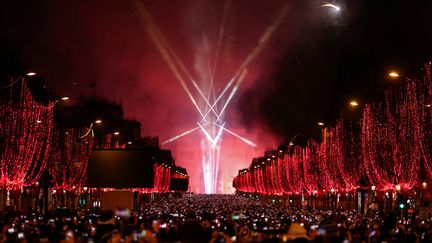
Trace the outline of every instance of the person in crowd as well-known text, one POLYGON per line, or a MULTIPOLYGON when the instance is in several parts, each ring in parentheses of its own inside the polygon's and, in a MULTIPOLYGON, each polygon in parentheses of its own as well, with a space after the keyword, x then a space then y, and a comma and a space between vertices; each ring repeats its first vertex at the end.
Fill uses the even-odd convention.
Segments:
POLYGON ((120 242, 130 243, 185 242, 229 242, 249 243, 258 242, 332 242, 339 243, 406 242, 415 243, 432 242, 432 216, 420 217, 402 215, 396 211, 386 215, 378 212, 364 215, 352 211, 339 209, 330 211, 307 208, 286 207, 275 200, 268 200, 254 196, 226 195, 184 195, 180 197, 162 198, 142 204, 138 210, 116 212, 82 208, 70 211, 41 215, 35 212, 4 212, 0 218, 0 242, 60 242, 64 243, 99 242, 115 243, 120 242))

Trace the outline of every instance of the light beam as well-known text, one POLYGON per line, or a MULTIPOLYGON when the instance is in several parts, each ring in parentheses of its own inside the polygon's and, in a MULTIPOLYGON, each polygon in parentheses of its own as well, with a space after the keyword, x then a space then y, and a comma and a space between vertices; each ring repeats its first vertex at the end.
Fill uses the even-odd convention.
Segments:
POLYGON ((235 133, 224 127, 223 127, 220 125, 216 123, 213 124, 217 125, 215 126, 222 127, 223 130, 229 133, 237 138, 241 140, 247 144, 253 147, 257 147, 257 145, 249 140, 235 133))
POLYGON ((200 129, 200 126, 198 126, 182 133, 171 138, 166 140, 163 143, 162 141, 162 145, 164 145, 174 141, 184 136, 189 134, 198 129, 200 129))

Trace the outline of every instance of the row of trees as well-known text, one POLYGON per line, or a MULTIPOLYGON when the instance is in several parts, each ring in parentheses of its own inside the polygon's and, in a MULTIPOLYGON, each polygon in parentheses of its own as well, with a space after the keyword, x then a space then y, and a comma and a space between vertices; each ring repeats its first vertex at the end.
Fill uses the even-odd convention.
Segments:
POLYGON ((21 190, 26 187, 32 187, 42 181, 57 191, 83 190, 86 183, 87 167, 91 153, 94 148, 123 148, 132 147, 137 148, 150 147, 156 151, 160 151, 161 156, 157 156, 154 167, 155 177, 155 185, 153 189, 144 192, 164 192, 168 191, 172 174, 186 174, 186 172, 176 167, 171 154, 159 149, 158 140, 154 138, 141 138, 140 124, 138 122, 124 119, 121 105, 93 98, 85 99, 81 105, 68 105, 59 99, 54 99, 48 96, 40 100, 35 99, 35 91, 28 86, 27 77, 19 77, 0 90, 0 189, 15 190, 21 190), (95 121, 100 119, 102 123, 98 125, 95 121))
POLYGON ((431 67, 429 63, 425 68, 425 75, 420 79, 409 79, 399 88, 386 90, 384 102, 367 104, 363 106, 361 118, 357 120, 344 120, 342 115, 334 127, 323 128, 320 143, 310 139, 305 147, 290 146, 287 153, 282 150, 269 154, 265 157, 254 160, 249 168, 240 171, 233 183, 238 192, 256 192, 264 194, 283 194, 306 193, 315 194, 324 191, 348 192, 359 188, 372 187, 377 190, 393 191, 412 189, 414 186, 430 182, 432 178, 432 87, 430 71, 431 67))

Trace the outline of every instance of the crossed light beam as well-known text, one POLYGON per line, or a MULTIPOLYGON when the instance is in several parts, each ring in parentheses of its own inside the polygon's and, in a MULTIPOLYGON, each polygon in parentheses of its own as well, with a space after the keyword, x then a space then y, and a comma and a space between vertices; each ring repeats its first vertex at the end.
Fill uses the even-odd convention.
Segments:
POLYGON ((216 96, 214 85, 214 81, 217 70, 219 55, 225 30, 226 20, 231 0, 225 0, 225 6, 217 44, 215 57, 213 65, 209 65, 209 69, 210 83, 206 95, 197 83, 159 29, 144 5, 141 1, 136 1, 136 6, 141 20, 150 38, 166 63, 200 115, 200 119, 197 123, 198 126, 177 135, 162 142, 162 146, 172 142, 200 129, 207 140, 201 142, 203 157, 202 165, 203 167, 204 181, 206 193, 215 193, 219 167, 220 143, 223 132, 226 132, 239 139, 252 147, 256 147, 256 144, 225 127, 225 123, 223 120, 224 114, 229 104, 237 92, 247 73, 247 67, 258 55, 266 45, 269 40, 286 15, 288 9, 286 5, 271 25, 266 28, 255 47, 247 56, 233 76, 227 83, 221 92, 216 96), (191 91, 190 84, 195 89, 200 98, 205 104, 204 110, 197 104, 197 99, 191 91), (225 100, 222 104, 223 97, 225 100))

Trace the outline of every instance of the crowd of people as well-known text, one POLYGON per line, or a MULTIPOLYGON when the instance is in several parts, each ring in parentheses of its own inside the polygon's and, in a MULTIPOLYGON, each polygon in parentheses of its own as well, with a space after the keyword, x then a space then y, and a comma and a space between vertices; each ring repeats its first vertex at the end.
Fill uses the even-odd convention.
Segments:
POLYGON ((386 214, 363 215, 351 210, 337 210, 329 211, 286 207, 278 200, 268 200, 261 198, 253 198, 236 195, 184 195, 180 197, 161 198, 141 205, 138 209, 131 211, 127 209, 111 211, 92 210, 88 209, 70 210, 63 209, 44 216, 34 213, 24 214, 17 212, 4 212, 1 219, 2 228, 0 242, 161 242, 349 242, 432 242, 432 217, 420 218, 414 214, 403 217, 397 212, 386 214))

